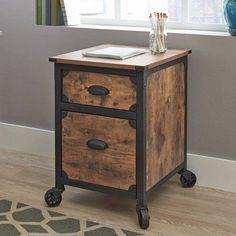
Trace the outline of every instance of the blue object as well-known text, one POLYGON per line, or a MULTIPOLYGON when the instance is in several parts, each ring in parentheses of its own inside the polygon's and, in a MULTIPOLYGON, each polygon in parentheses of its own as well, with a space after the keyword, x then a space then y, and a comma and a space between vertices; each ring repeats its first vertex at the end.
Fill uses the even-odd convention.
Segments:
POLYGON ((229 33, 233 36, 236 36, 236 0, 225 0, 224 3, 224 13, 225 19, 227 23, 229 33))
POLYGON ((51 0, 46 0, 46 25, 51 25, 51 0))

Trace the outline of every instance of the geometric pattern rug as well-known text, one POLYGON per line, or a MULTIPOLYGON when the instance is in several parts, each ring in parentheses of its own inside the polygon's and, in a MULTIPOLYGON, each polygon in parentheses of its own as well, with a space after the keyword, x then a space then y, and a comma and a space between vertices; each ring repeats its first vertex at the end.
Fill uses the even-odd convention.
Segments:
POLYGON ((123 229, 116 228, 108 226, 105 226, 99 223, 92 221, 83 219, 79 219, 75 217, 71 217, 57 212, 46 209, 40 209, 18 202, 2 199, 0 199, 0 236, 15 236, 22 235, 29 236, 40 235, 44 236, 49 235, 54 235, 87 236, 139 236, 144 234, 142 234, 123 229))

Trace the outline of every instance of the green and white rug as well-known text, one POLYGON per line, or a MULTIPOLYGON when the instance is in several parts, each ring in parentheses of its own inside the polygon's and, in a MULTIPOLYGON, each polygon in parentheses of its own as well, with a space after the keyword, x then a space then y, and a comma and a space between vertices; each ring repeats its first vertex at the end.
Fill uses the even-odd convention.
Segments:
POLYGON ((83 219, 79 219, 75 217, 70 217, 60 213, 46 209, 40 209, 21 203, 3 199, 0 199, 0 236, 9 236, 28 235, 26 236, 35 235, 60 235, 83 236, 138 236, 143 234, 138 233, 123 229, 116 228, 105 226, 99 223, 88 220, 83 219))

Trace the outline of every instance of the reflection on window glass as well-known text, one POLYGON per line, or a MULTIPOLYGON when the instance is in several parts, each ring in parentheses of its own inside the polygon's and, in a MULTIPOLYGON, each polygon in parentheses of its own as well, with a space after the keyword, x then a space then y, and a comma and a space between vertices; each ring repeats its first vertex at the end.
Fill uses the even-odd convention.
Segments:
POLYGON ((192 23, 201 23, 199 24, 205 23, 209 24, 213 23, 215 24, 219 24, 223 23, 222 6, 222 4, 223 0, 189 0, 189 22, 192 23))
POLYGON ((147 18, 148 14, 148 6, 147 1, 143 0, 138 1, 136 0, 122 0, 121 3, 121 14, 123 19, 131 19, 142 20, 147 18))
POLYGON ((168 0, 168 14, 170 19, 169 20, 173 22, 180 22, 182 18, 181 16, 182 14, 182 4, 180 0, 168 0))
POLYGON ((105 9, 104 2, 103 0, 89 0, 83 1, 85 0, 78 0, 80 4, 80 10, 81 14, 103 14, 105 13, 105 9))
POLYGON ((149 13, 154 11, 159 12, 166 12, 169 16, 169 20, 172 21, 180 21, 181 19, 181 1, 179 0, 121 0, 122 5, 121 6, 121 13, 122 19, 143 20, 148 20, 149 13))
POLYGON ((78 0, 80 4, 80 11, 83 17, 85 16, 88 18, 114 18, 115 12, 115 0, 78 0))

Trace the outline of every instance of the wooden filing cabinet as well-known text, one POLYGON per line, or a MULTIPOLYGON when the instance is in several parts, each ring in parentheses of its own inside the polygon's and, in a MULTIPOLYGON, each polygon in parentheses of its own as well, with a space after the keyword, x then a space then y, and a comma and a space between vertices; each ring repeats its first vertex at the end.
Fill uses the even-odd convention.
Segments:
MULTIPOLYGON (((109 193, 126 195, 137 200, 137 211, 140 227, 146 229, 149 225, 149 216, 147 204, 147 195, 175 174, 179 172, 181 184, 185 187, 192 187, 196 182, 196 176, 186 168, 186 127, 187 115, 186 111, 187 97, 187 58, 190 50, 167 50, 166 54, 157 55, 145 54, 121 61, 117 60, 82 57, 83 50, 65 54, 50 58, 55 64, 55 98, 56 144, 56 186, 45 193, 45 200, 50 207, 54 207, 60 204, 65 185, 69 185, 82 188, 109 193)), ((104 47, 108 45, 100 45, 104 47)))

